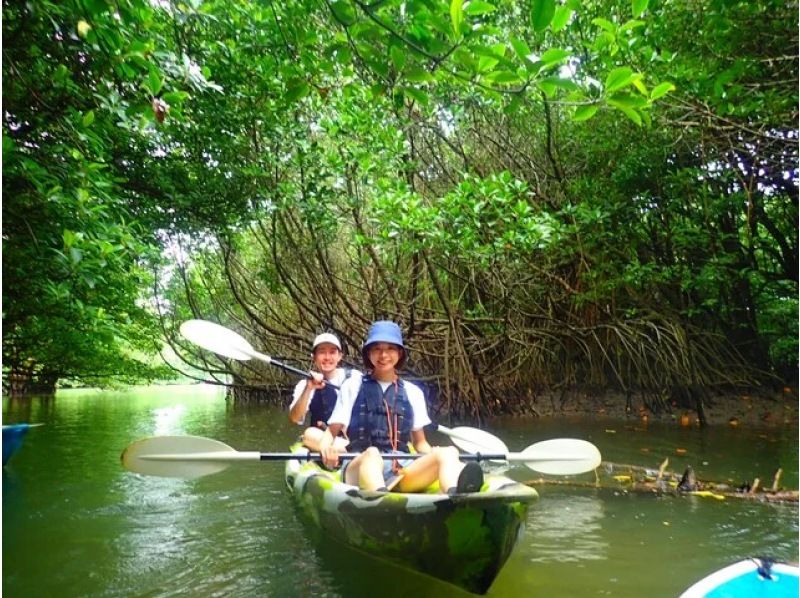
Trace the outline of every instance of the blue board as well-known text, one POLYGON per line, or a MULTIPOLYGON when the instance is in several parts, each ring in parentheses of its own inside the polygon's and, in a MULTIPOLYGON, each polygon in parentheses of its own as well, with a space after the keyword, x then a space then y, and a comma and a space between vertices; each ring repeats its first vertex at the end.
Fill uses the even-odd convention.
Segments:
POLYGON ((3 466, 5 466, 13 455, 21 446, 25 435, 31 426, 25 422, 20 424, 2 425, 2 432, 3 443, 2 450, 2 458, 3 466))
POLYGON ((780 563, 772 564, 769 559, 755 558, 738 562, 715 572, 697 582, 683 593, 680 598, 749 598, 753 597, 764 598, 798 598, 800 594, 800 568, 780 563))

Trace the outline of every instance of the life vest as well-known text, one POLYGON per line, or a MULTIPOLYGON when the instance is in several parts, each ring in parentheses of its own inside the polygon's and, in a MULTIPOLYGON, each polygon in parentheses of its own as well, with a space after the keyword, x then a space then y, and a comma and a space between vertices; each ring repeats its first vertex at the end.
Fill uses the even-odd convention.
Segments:
MULTIPOLYGON (((315 391, 309 404, 309 410, 311 417, 311 425, 325 429, 328 420, 332 413, 338 397, 338 390, 327 384, 322 388, 315 391), (323 422, 321 426, 319 422, 323 422)), ((345 369, 345 380, 349 378, 352 373, 352 369, 345 369)))
POLYGON ((352 409, 348 433, 351 451, 360 452, 371 446, 375 446, 382 452, 402 451, 407 453, 413 422, 413 411, 402 380, 390 385, 384 392, 378 382, 369 376, 365 375, 352 409), (395 442, 391 442, 394 436, 395 442))

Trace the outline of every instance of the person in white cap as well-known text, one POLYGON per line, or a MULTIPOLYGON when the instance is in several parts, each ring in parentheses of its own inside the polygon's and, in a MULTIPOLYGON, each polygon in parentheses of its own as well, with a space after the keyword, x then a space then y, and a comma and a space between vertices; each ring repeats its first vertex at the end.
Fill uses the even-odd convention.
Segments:
MULTIPOLYGON (((325 383, 327 381, 339 388, 352 374, 352 370, 338 367, 343 357, 341 344, 338 338, 330 333, 322 333, 315 337, 312 347, 312 355, 314 366, 318 371, 312 371, 310 378, 300 381, 294 389, 292 402, 289 408, 289 420, 301 426, 304 422, 308 412, 311 416, 311 425, 303 432, 303 444, 313 450, 318 450, 323 431, 327 426, 327 421, 333 410, 339 395, 337 388, 325 383)), ((342 437, 337 437, 336 446, 344 449, 348 442, 342 437)))

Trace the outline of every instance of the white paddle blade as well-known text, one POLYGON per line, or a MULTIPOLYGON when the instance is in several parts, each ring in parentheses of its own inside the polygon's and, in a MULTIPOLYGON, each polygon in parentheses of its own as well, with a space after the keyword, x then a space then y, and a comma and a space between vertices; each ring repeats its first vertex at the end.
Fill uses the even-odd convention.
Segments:
POLYGON ((541 473, 556 475, 572 475, 592 471, 601 464, 601 455, 597 447, 587 441, 576 439, 560 438, 536 443, 530 446, 522 452, 509 456, 510 460, 523 462, 529 468, 541 473))
POLYGON ((451 438, 454 444, 463 451, 474 454, 479 452, 489 454, 508 453, 509 449, 502 440, 491 434, 480 429, 462 426, 451 429, 439 425, 438 430, 451 438))
POLYGON ((129 445, 123 452, 121 456, 122 465, 128 470, 139 474, 163 477, 195 478, 216 473, 227 468, 230 463, 223 461, 206 460, 200 461, 193 460, 198 454, 210 453, 235 455, 237 451, 224 443, 211 439, 195 436, 159 436, 139 440, 129 445), (168 455, 170 459, 163 458, 168 455))
POLYGON ((203 348, 225 357, 245 361, 251 359, 254 352, 253 347, 241 336, 235 332, 218 324, 203 320, 194 319, 184 322, 180 327, 180 332, 182 336, 191 342, 203 348))

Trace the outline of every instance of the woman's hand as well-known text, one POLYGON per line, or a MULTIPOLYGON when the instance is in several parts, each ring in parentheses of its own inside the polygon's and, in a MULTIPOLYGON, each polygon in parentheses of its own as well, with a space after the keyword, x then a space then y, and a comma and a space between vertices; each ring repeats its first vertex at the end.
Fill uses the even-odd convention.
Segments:
POLYGON ((335 446, 334 440, 342 428, 342 424, 330 424, 323 434, 320 444, 320 455, 325 466, 329 468, 338 468, 339 464, 339 454, 343 448, 339 446, 335 446))

